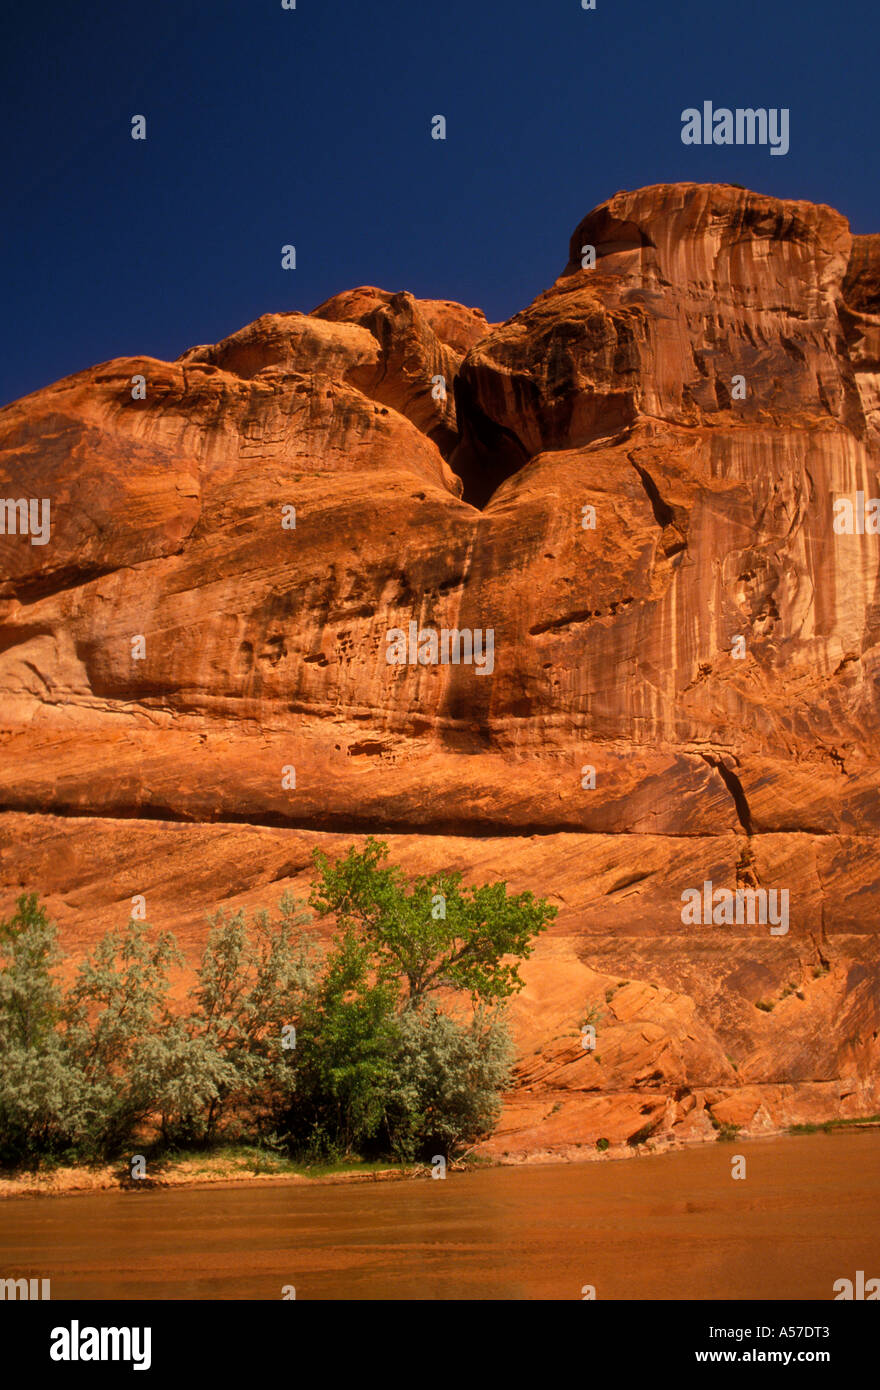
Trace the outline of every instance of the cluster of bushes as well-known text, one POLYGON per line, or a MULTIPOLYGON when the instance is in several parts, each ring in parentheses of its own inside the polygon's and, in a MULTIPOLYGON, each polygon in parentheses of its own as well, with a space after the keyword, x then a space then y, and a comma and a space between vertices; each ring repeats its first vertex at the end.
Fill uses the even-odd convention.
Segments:
POLYGON ((57 981, 61 958, 54 927, 35 895, 22 895, 12 919, 0 923, 0 1164, 19 1167, 49 1156, 76 1161, 117 1158, 146 1143, 182 1148, 253 1137, 307 1161, 354 1154, 407 1159, 455 1153, 492 1129, 503 1089, 509 1082, 513 1051, 503 1015, 504 1001, 523 985, 517 968, 556 910, 529 893, 511 896, 502 882, 463 890, 460 874, 445 872, 417 879, 410 888, 382 842, 371 840, 333 863, 316 853, 317 876, 308 902, 317 916, 335 918, 336 936, 321 954, 302 929, 309 920, 304 904, 285 894, 275 913, 215 915, 194 984, 182 1008, 170 1001, 171 972, 184 966, 175 938, 137 921, 106 935, 81 963, 66 988, 57 981))

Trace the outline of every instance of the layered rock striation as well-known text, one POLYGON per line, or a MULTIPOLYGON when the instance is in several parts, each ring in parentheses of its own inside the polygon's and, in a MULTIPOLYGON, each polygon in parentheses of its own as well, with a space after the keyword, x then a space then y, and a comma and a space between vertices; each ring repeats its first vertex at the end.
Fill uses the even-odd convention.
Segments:
POLYGON ((617 194, 578 225, 560 279, 508 323, 491 326, 477 309, 364 287, 340 294, 309 314, 267 314, 217 345, 192 348, 173 363, 127 357, 87 370, 0 410, 0 496, 51 500, 51 540, 0 535, 0 787, 3 907, 23 885, 46 895, 71 947, 127 916, 131 895, 145 894, 151 921, 178 929, 193 956, 204 939, 203 913, 220 903, 264 903, 307 882, 310 849, 381 833, 412 873, 447 865, 551 897, 560 915, 527 968, 528 988, 512 1009, 521 1055, 518 1087, 487 1150, 509 1158, 594 1152, 597 1138, 708 1137, 724 1123, 758 1132, 796 1121, 880 1111, 880 965, 877 951, 880 536, 871 529, 880 455, 880 236, 853 236, 840 213, 725 186, 685 184, 617 194), (772 935, 766 922, 682 922, 682 893, 706 884, 788 892, 788 931, 772 935), (492 664, 388 663, 389 630, 493 632, 492 664), (582 1047, 581 1023, 597 1017, 596 1049, 582 1047), (840 498, 852 500, 854 527, 841 526, 840 498))

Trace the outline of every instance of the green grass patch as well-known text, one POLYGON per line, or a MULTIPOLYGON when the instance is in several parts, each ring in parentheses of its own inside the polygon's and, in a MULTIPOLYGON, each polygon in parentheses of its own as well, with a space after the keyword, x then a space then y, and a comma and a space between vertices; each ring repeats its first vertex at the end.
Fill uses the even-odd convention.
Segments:
POLYGON ((312 1163, 291 1158, 258 1145, 228 1144, 205 1149, 195 1149, 176 1152, 153 1161, 148 1160, 147 1173, 162 1176, 172 1175, 178 1168, 205 1175, 218 1175, 228 1168, 235 1170, 230 1176, 265 1175, 290 1176, 294 1175, 319 1178, 339 1174, 373 1172, 411 1167, 391 1160, 362 1160, 354 1156, 312 1163))
POLYGON ((735 1141, 738 1137, 740 1132, 741 1126, 729 1123, 723 1123, 718 1126, 717 1139, 718 1142, 730 1142, 735 1141))
POLYGON ((830 1133, 835 1130, 868 1124, 880 1124, 880 1115, 874 1115, 849 1119, 839 1119, 818 1123, 805 1123, 788 1126, 787 1133, 792 1134, 811 1134, 819 1132, 830 1133))

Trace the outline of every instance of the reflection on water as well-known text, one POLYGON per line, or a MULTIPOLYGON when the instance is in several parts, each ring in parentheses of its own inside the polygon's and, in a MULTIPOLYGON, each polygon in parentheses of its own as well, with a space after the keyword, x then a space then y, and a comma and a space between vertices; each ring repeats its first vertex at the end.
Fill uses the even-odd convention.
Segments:
POLYGON ((283 1285, 294 1285, 297 1298, 357 1299, 580 1299, 583 1285, 594 1285, 598 1299, 832 1298, 835 1279, 880 1276, 880 1132, 861 1131, 710 1145, 675 1154, 617 1162, 492 1169, 410 1181, 340 1185, 168 1190, 7 1201, 0 1208, 0 1275, 51 1276, 53 1298, 281 1299, 283 1285), (734 1154, 746 1156, 746 1179, 730 1177, 734 1154))

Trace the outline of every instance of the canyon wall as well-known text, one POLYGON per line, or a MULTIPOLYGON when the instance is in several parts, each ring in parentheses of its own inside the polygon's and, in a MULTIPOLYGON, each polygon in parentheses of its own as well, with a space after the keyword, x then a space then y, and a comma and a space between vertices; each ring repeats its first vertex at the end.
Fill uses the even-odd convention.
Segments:
POLYGON ((337 295, 310 314, 267 314, 217 345, 192 348, 174 362, 117 358, 0 410, 0 497, 50 500, 51 539, 0 534, 0 911, 25 887, 45 896, 72 952, 128 916, 132 894, 146 895, 149 921, 175 929, 193 960, 204 942, 208 909, 273 903, 285 887, 304 893, 314 846, 336 851, 367 832, 384 837, 410 873, 448 866, 550 897, 560 914, 524 971, 529 985, 511 1008, 520 1054, 517 1088, 486 1151, 509 1159, 594 1153, 597 1140, 706 1138, 723 1124, 758 1133, 793 1122, 880 1111, 880 972, 878 929, 880 538, 870 527, 835 530, 835 501, 880 493, 880 236, 853 236, 840 213, 726 186, 678 184, 616 194, 575 229, 561 277, 509 323, 491 326, 477 309, 364 287, 337 295), (772 934, 767 923, 682 922, 682 893, 705 884, 789 892, 788 931, 772 934), (408 627, 494 633, 488 664, 389 664, 387 633, 408 627), (595 1050, 581 1046, 585 1018, 598 1019, 595 1050))

